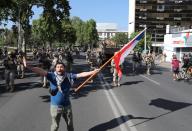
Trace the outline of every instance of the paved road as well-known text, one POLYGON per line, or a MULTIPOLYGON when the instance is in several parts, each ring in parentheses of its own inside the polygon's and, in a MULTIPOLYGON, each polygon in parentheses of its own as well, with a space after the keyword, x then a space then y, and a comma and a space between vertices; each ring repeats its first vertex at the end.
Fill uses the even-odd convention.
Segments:
MULTIPOLYGON (((75 131, 104 131, 108 130, 115 131, 191 131, 192 129, 191 125, 192 121, 191 115, 192 111, 191 103, 192 105, 192 91, 191 82, 177 81, 172 81, 171 76, 170 69, 164 68, 159 68, 153 71, 153 75, 149 76, 145 75, 143 69, 139 70, 140 74, 133 74, 131 71, 130 64, 125 64, 124 69, 124 74, 121 87, 112 88, 111 85, 112 75, 107 68, 100 73, 97 78, 94 79, 94 83, 88 85, 77 94, 72 93, 71 97, 74 117, 75 131)), ((15 130, 20 131, 48 131, 50 126, 51 121, 49 111, 49 97, 48 90, 40 87, 40 78, 34 74, 29 72, 28 77, 23 80, 17 80, 17 90, 13 93, 4 92, 1 88, 0 99, 0 129, 3 131, 11 131, 15 130)), ((84 59, 77 59, 74 64, 75 72, 85 71, 89 70, 88 65, 84 63, 84 59)), ((61 121, 59 131, 66 130, 64 120, 61 121)), ((0 88, 4 86, 3 81, 0 81, 0 88)), ((82 80, 77 82, 82 83, 82 80)))

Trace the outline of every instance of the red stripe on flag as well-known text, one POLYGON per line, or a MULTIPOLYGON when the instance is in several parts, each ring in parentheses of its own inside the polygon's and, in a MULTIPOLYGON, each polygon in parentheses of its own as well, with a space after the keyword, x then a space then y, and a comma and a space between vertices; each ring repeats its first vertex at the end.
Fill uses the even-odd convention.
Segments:
MULTIPOLYGON (((128 49, 132 46, 134 46, 132 45, 136 42, 136 38, 141 37, 142 37, 142 33, 147 29, 145 29, 140 33, 133 39, 123 47, 120 51, 115 54, 114 55, 114 59, 115 67, 119 77, 122 77, 122 73, 121 69, 119 65, 120 65, 120 61, 123 53, 126 53, 124 52, 128 51, 128 49)), ((139 38, 138 42, 140 40, 139 38)))
POLYGON ((115 67, 119 77, 122 77, 122 72, 120 66, 119 66, 121 55, 120 50, 119 53, 118 51, 116 55, 115 53, 114 59, 115 67))

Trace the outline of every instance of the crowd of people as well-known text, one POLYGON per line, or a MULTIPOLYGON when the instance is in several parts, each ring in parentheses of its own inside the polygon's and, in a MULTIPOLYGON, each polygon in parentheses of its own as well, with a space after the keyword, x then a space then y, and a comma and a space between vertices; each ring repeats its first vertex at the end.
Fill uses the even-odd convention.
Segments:
MULTIPOLYGON (((0 57, 3 62, 2 63, 3 67, 4 65, 4 74, 3 76, 5 80, 6 86, 6 90, 12 92, 15 90, 15 86, 14 82, 16 78, 21 79, 23 79, 25 75, 25 69, 23 63, 23 58, 26 56, 24 52, 23 54, 23 51, 17 49, 13 49, 9 50, 5 47, 4 49, 0 49, 0 57)), ((72 51, 68 49, 64 50, 63 48, 58 48, 54 50, 53 49, 37 48, 39 49, 35 48, 32 51, 32 60, 34 61, 38 61, 40 67, 47 71, 54 71, 54 67, 57 62, 63 62, 65 59, 66 63, 66 70, 70 72, 72 69, 73 60, 72 51)), ((47 81, 46 77, 43 77, 42 80, 43 87, 47 87, 47 81)), ((79 55, 78 52, 77 55, 79 55)))
MULTIPOLYGON (((92 62, 91 58, 93 57, 96 61, 95 60, 96 65, 96 69, 87 72, 75 73, 71 73, 72 69, 74 51, 77 56, 81 55, 79 49, 76 49, 73 51, 69 49, 58 48, 54 50, 41 48, 42 49, 33 49, 32 52, 33 53, 32 58, 33 61, 38 61, 39 65, 35 67, 28 65, 27 58, 26 54, 19 50, 8 51, 6 47, 4 50, 0 50, 0 56, 3 60, 3 64, 5 68, 4 75, 5 79, 6 89, 12 93, 15 89, 14 82, 15 78, 23 79, 25 76, 25 69, 28 69, 42 76, 42 87, 48 87, 48 80, 49 82, 49 91, 51 98, 51 103, 50 110, 52 121, 51 127, 51 131, 57 131, 59 127, 60 118, 63 117, 66 122, 68 131, 74 131, 72 109, 70 99, 69 100, 70 89, 73 85, 77 78, 87 77, 99 72, 98 67, 102 65, 103 56, 102 52, 97 51, 93 52, 91 50, 87 50, 86 55, 86 59, 89 64, 92 62)), ((145 54, 135 51, 131 56, 130 60, 132 64, 132 72, 134 73, 138 71, 141 67, 145 67, 147 75, 151 75, 151 70, 155 63, 155 54, 148 52, 145 54)), ((192 54, 183 54, 182 61, 179 61, 175 55, 173 55, 172 63, 173 79, 174 80, 180 79, 180 63, 182 62, 182 68, 186 74, 192 75, 192 54)), ((112 83, 114 87, 121 87, 121 81, 122 77, 118 76, 118 74, 115 66, 114 59, 112 59, 110 64, 111 68, 111 72, 113 75, 113 83, 112 83)), ((120 68, 123 68, 123 65, 120 65, 120 68)))
MULTIPOLYGON (((57 50, 43 49, 33 49, 33 53, 32 60, 37 62, 40 63, 38 66, 34 66, 28 65, 27 56, 21 51, 15 50, 11 51, 7 51, 6 47, 3 51, 4 51, 1 56, 3 60, 3 64, 5 68, 5 73, 6 89, 12 92, 13 92, 15 88, 14 83, 15 77, 24 78, 24 69, 27 69, 32 71, 38 74, 43 77, 43 87, 47 87, 47 79, 49 82, 49 91, 51 99, 50 113, 52 118, 51 131, 57 131, 59 128, 59 124, 61 117, 63 117, 66 123, 68 131, 74 131, 73 122, 73 118, 71 104, 69 97, 70 95, 70 90, 73 85, 73 84, 78 78, 87 77, 94 74, 98 72, 98 69, 92 70, 92 71, 77 73, 71 73, 72 69, 73 59, 73 52, 69 50, 70 49, 65 50, 58 48, 57 50)), ((80 55, 78 51, 76 51, 76 55, 80 55)))

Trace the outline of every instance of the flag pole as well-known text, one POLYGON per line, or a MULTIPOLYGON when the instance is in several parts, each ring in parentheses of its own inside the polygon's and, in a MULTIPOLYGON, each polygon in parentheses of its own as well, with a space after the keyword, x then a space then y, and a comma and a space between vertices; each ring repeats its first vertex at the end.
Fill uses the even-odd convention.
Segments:
POLYGON ((75 92, 79 91, 82 87, 83 88, 84 85, 98 73, 114 58, 115 55, 112 56, 112 57, 101 66, 100 65, 99 71, 93 74, 82 83, 79 87, 75 89, 75 92))
MULTIPOLYGON (((84 85, 92 78, 99 72, 102 70, 100 69, 103 69, 115 56, 119 53, 114 54, 107 62, 105 62, 99 69, 99 71, 93 74, 82 83, 79 87, 75 89, 75 92, 79 91, 82 87, 83 88, 84 85)), ((142 32, 146 30, 146 27, 144 30, 140 32, 136 37, 135 35, 135 38, 141 34, 142 32)), ((127 43, 127 44, 131 43, 134 39, 132 39, 132 40, 127 43)), ((119 52, 122 50, 120 49, 118 52, 119 52)), ((123 48, 124 48, 124 47, 123 46, 123 48)))

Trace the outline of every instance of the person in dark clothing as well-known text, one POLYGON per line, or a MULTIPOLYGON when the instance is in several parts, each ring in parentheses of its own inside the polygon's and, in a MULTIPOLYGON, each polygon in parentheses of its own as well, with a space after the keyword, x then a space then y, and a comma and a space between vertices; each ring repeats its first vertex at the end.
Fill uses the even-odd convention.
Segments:
POLYGON ((69 50, 66 55, 66 57, 67 65, 66 70, 70 72, 71 71, 72 71, 73 58, 71 52, 69 50))
POLYGON ((14 56, 14 53, 12 52, 8 52, 8 57, 4 59, 3 63, 5 68, 5 73, 4 71, 6 85, 6 89, 9 90, 10 88, 10 92, 13 92, 15 88, 14 85, 14 81, 17 68, 17 64, 16 59, 14 56))
POLYGON ((183 53, 183 58, 182 59, 183 63, 182 68, 188 68, 189 63, 189 59, 188 55, 184 54, 183 53))

